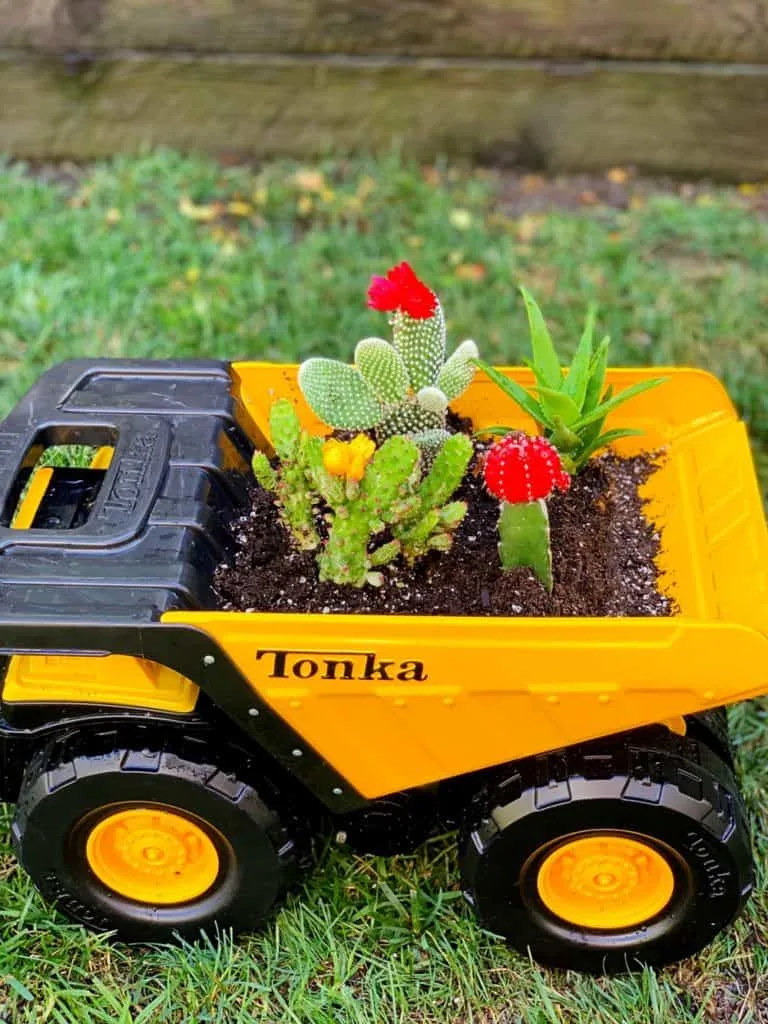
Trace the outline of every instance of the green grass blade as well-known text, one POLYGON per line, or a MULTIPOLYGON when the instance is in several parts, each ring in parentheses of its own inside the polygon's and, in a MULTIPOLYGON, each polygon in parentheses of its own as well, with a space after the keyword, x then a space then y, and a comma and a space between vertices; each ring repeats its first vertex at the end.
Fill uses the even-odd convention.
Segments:
POLYGON ((593 338, 596 313, 596 306, 592 303, 588 310, 585 326, 576 352, 574 356, 566 379, 563 385, 563 392, 571 397, 580 411, 583 407, 588 383, 590 378, 590 369, 593 352, 593 338))
POLYGON ((491 366, 481 360, 473 360, 474 364, 478 366, 492 381, 526 413, 533 418, 536 422, 551 426, 549 419, 542 407, 531 394, 515 381, 507 377, 491 366))
POLYGON ((562 384, 562 373, 559 360, 549 332, 540 309, 533 297, 525 287, 521 286, 520 290, 525 303, 530 330, 533 359, 533 365, 538 379, 546 386, 559 391, 562 384))
POLYGON ((605 417, 625 402, 665 382, 667 378, 655 378, 651 380, 640 381, 621 392, 607 401, 602 403, 585 416, 582 416, 574 426, 574 429, 579 429, 600 419, 605 417))

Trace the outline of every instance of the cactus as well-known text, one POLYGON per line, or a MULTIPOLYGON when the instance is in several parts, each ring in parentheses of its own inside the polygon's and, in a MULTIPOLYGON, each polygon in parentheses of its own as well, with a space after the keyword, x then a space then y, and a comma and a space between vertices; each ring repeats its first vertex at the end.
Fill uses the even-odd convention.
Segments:
POLYGON ((448 436, 446 418, 448 403, 458 397, 469 385, 475 371, 473 360, 479 356, 474 341, 463 341, 446 362, 446 330, 443 312, 437 297, 416 276, 406 262, 388 271, 386 278, 374 277, 369 290, 369 306, 392 314, 393 342, 378 338, 367 338, 358 343, 354 354, 355 366, 324 358, 314 357, 304 361, 299 370, 299 385, 309 405, 320 419, 336 429, 375 430, 378 442, 399 434, 407 435, 421 448, 433 455, 448 436))
POLYGON ((264 489, 273 493, 282 519, 294 538, 298 547, 304 550, 311 550, 318 547, 320 540, 314 522, 314 508, 315 495, 308 476, 311 443, 316 440, 302 432, 298 416, 292 404, 287 399, 280 399, 273 404, 270 410, 270 429, 272 442, 279 459, 278 468, 273 468, 267 456, 262 451, 255 451, 252 462, 252 469, 258 482, 264 489))
POLYGON ((406 560, 410 565, 433 549, 447 551, 452 544, 453 534, 463 520, 467 510, 466 502, 459 501, 446 504, 461 482, 473 453, 471 441, 465 434, 450 435, 442 446, 416 493, 416 500, 411 511, 392 526, 392 532, 395 539, 399 541, 406 560))
POLYGON ((328 542, 318 557, 320 579, 358 586, 366 584, 381 585, 384 576, 376 570, 392 561, 400 554, 411 564, 431 550, 449 550, 453 533, 463 519, 467 507, 464 502, 446 503, 462 480, 472 453, 471 441, 464 435, 452 435, 444 444, 429 472, 422 479, 419 449, 413 441, 401 436, 394 436, 386 440, 370 459, 370 449, 365 454, 362 435, 349 443, 330 439, 310 452, 310 473, 317 490, 331 509, 328 542), (372 540, 388 527, 393 538, 372 549, 372 540), (358 474, 357 452, 369 457, 362 479, 358 474))
POLYGON ((484 467, 484 478, 487 490, 502 501, 499 523, 499 552, 503 569, 530 567, 551 594, 553 587, 549 519, 546 501, 555 489, 566 491, 570 484, 570 477, 563 469, 557 449, 543 437, 533 438, 519 432, 508 435, 494 445, 487 454, 484 467))
POLYGON ((409 482, 417 471, 419 452, 415 444, 402 437, 391 437, 377 450, 370 461, 360 482, 347 480, 345 485, 328 467, 328 448, 319 466, 314 460, 313 474, 318 490, 332 510, 328 540, 318 557, 320 581, 331 580, 337 583, 361 586, 367 582, 376 586, 382 582, 381 574, 374 571, 374 567, 385 565, 401 551, 399 543, 391 541, 369 552, 370 540, 383 531, 397 514, 408 491, 409 482))

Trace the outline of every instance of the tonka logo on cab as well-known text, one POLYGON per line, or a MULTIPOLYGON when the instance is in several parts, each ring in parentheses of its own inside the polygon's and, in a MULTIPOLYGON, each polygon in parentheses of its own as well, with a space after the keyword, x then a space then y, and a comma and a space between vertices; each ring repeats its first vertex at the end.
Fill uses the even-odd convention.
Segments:
POLYGON ((379 681, 426 681, 428 677, 423 662, 416 660, 399 661, 380 659, 374 652, 326 651, 271 649, 259 649, 256 653, 256 660, 269 659, 269 678, 296 679, 379 681))

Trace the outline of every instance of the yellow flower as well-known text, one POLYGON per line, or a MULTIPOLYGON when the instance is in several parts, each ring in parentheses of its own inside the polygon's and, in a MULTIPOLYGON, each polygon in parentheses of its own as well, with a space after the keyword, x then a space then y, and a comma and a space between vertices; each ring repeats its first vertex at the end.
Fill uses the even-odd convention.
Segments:
POLYGON ((376 447, 374 441, 363 434, 358 434, 349 444, 349 464, 346 475, 348 479, 359 481, 363 477, 367 465, 374 453, 376 447))
POLYGON ((325 442, 322 449, 323 465, 327 472, 335 476, 343 476, 349 480, 358 481, 362 479, 367 465, 375 450, 375 443, 364 434, 359 434, 351 442, 344 442, 332 438, 325 442))

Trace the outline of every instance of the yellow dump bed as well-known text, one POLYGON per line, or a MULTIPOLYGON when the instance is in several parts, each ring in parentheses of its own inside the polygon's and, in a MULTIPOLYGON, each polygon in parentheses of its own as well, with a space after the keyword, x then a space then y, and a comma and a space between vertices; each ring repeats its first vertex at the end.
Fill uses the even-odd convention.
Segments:
MULTIPOLYGON (((609 370, 608 381, 618 391, 643 378, 664 373, 669 382, 638 397, 610 417, 609 427, 639 427, 644 436, 619 442, 618 451, 628 454, 642 449, 663 451, 662 465, 645 486, 649 515, 662 529, 662 586, 680 609, 673 618, 474 618, 295 614, 168 613, 163 621, 191 624, 213 636, 263 698, 363 795, 374 797, 591 738, 745 699, 768 691, 768 536, 746 432, 719 381, 696 369, 609 370)), ((242 362, 233 367, 235 386, 255 439, 266 439, 269 406, 279 396, 294 398, 306 425, 320 430, 297 391, 295 367, 242 362)), ((490 382, 479 377, 455 406, 457 413, 471 417, 477 427, 504 422, 533 432, 534 424, 490 382)), ((504 371, 524 385, 533 382, 529 370, 514 368, 504 371)))

